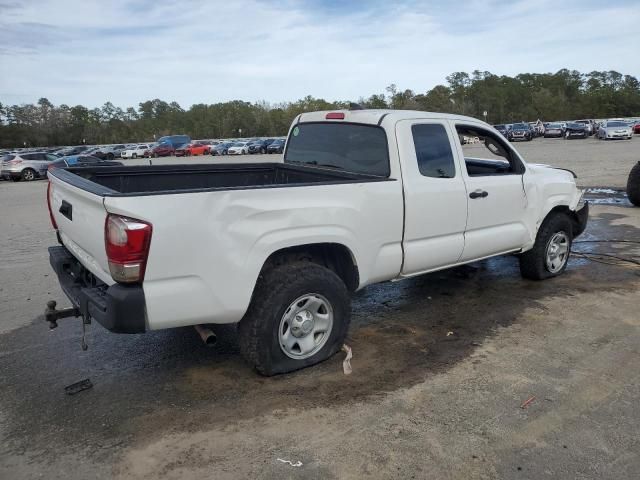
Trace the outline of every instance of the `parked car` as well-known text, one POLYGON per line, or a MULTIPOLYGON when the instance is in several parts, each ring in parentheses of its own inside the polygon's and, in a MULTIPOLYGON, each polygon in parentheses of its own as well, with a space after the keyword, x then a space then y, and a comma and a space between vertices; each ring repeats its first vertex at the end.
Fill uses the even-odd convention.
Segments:
POLYGON ((179 157, 182 156, 189 156, 206 155, 210 154, 211 146, 206 144, 190 143, 181 146, 175 149, 175 156, 179 157))
POLYGON ((544 138, 559 138, 563 137, 564 131, 563 126, 559 123, 549 123, 545 129, 544 138))
POLYGON ((228 151, 228 148, 234 144, 236 142, 221 142, 211 148, 210 154, 213 156, 220 155, 227 155, 228 151))
POLYGON ((509 133, 509 140, 512 141, 521 141, 519 140, 531 141, 533 137, 533 133, 529 124, 525 123, 516 123, 511 126, 509 133))
MULTIPOLYGON (((91 149, 89 152, 90 155, 101 159, 112 160, 116 158, 121 158, 122 152, 128 148, 125 144, 117 144, 115 145, 109 145, 101 146, 96 149, 91 149)), ((62 156, 68 156, 77 155, 85 152, 77 152, 79 153, 66 154, 66 153, 62 156)))
POLYGON ((169 156, 173 156, 175 153, 175 148, 172 144, 168 143, 160 143, 155 145, 151 148, 145 152, 144 157, 151 157, 155 158, 169 156))
POLYGON ((191 143, 191 138, 187 135, 171 135, 169 136, 164 136, 158 139, 156 143, 163 144, 168 144, 174 147, 174 149, 182 146, 183 145, 191 143))
POLYGON ((153 144, 140 144, 130 148, 125 149, 121 153, 121 158, 130 159, 128 158, 134 159, 140 157, 140 158, 144 157, 146 152, 150 150, 153 146, 153 144))
POLYGON ((489 125, 471 117, 395 110, 343 111, 300 113, 291 127, 283 163, 175 166, 147 166, 144 170, 123 168, 103 175, 99 169, 52 169, 47 204, 60 245, 49 248, 50 262, 74 308, 58 311, 50 304, 44 316, 54 328, 58 319, 72 315, 92 319, 114 332, 136 333, 172 327, 237 322, 240 352, 261 374, 270 375, 292 371, 321 362, 340 350, 349 329, 352 293, 376 282, 403 279, 495 256, 517 254, 523 277, 538 280, 559 276, 566 269, 573 241, 586 227, 589 207, 571 172, 543 165, 526 163, 513 147, 489 125), (480 138, 488 152, 473 152, 473 159, 458 155, 460 135, 480 138))
POLYGON ((228 147, 227 152, 228 155, 239 155, 248 154, 249 151, 248 142, 237 142, 228 147))
POLYGON ((640 120, 634 124, 633 129, 634 134, 640 134, 640 120))
POLYGON ((576 121, 572 123, 575 123, 583 125, 587 133, 587 136, 590 136, 596 133, 596 131, 594 125, 595 122, 592 120, 576 120, 576 121))
POLYGON ((588 138, 588 131, 584 124, 573 122, 567 124, 564 135, 563 139, 572 139, 579 138, 584 139, 588 138))
POLYGON ((284 150, 285 143, 285 139, 275 139, 267 148, 267 153, 272 154, 282 154, 284 150))
POLYGON ((268 139, 263 139, 255 141, 249 143, 248 148, 248 153, 251 154, 259 153, 263 154, 267 152, 268 146, 274 141, 273 137, 268 139))
POLYGON ((102 159, 94 156, 81 154, 83 155, 76 155, 59 158, 49 164, 48 171, 50 171, 55 168, 77 167, 84 166, 100 167, 107 166, 120 166, 124 165, 120 162, 102 159))
POLYGON ((84 152, 90 148, 89 146, 83 145, 78 145, 80 146, 67 147, 60 150, 56 153, 60 156, 77 155, 84 152))
POLYGON ((55 155, 45 152, 29 152, 27 153, 16 153, 8 154, 2 157, 0 174, 5 180, 21 181, 32 181, 37 179, 46 177, 48 167, 50 163, 58 159, 55 155))
POLYGON ((608 120, 603 123, 600 127, 598 131, 598 138, 602 140, 619 139, 626 139, 631 140, 633 133, 632 129, 628 123, 622 121, 608 120))
POLYGON ((501 124, 497 124, 499 125, 494 125, 494 128, 499 132, 506 138, 507 138, 509 133, 509 128, 508 130, 507 125, 501 124))

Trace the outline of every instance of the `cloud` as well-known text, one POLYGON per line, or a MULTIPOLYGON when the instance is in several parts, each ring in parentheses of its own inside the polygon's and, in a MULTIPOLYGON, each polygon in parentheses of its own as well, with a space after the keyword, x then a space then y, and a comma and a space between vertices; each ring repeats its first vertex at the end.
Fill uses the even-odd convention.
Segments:
POLYGON ((631 0, 605 4, 582 0, 577 8, 563 2, 539 0, 444 2, 408 0, 402 2, 317 0, 249 0, 221 1, 115 0, 108 2, 81 0, 33 0, 24 4, 0 2, 0 64, 5 75, 0 78, 0 102, 7 103, 34 101, 43 95, 55 103, 99 105, 107 101, 126 107, 154 97, 177 101, 186 107, 194 103, 211 103, 233 99, 278 101, 293 100, 309 95, 331 99, 353 99, 382 91, 389 83, 423 92, 444 81, 445 76, 454 71, 488 70, 497 74, 556 71, 563 67, 585 71, 612 69, 638 76, 640 67, 632 46, 640 19, 640 13, 631 0))

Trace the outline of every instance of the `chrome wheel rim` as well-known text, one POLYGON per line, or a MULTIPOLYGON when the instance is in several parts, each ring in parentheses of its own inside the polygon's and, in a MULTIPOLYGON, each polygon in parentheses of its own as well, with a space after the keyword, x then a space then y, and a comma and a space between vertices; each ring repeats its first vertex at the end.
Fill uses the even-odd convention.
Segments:
POLYGON ((548 242, 546 250, 546 267, 549 272, 553 273, 557 273, 563 268, 567 261, 569 254, 570 241, 568 236, 563 230, 554 234, 548 242))
POLYGON ((326 343, 332 331, 334 315, 331 305, 327 298, 319 294, 312 293, 301 296, 291 303, 285 311, 280 322, 278 332, 278 338, 281 350, 284 354, 293 359, 300 360, 308 358, 316 354, 326 343))
POLYGON ((28 170, 27 170, 24 175, 25 180, 29 181, 34 179, 34 174, 32 171, 28 170))

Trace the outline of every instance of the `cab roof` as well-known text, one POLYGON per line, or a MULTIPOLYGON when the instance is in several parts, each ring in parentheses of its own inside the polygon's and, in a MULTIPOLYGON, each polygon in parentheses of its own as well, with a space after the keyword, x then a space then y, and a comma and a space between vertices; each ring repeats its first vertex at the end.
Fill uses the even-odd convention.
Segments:
POLYGON ((379 125, 384 121, 391 121, 394 123, 399 120, 412 119, 441 119, 469 122, 475 122, 486 123, 481 120, 471 117, 444 113, 407 110, 377 109, 360 109, 358 110, 331 110, 303 113, 299 115, 296 123, 313 122, 348 122, 364 124, 379 125), (328 113, 332 116, 340 116, 335 114, 343 114, 344 118, 327 118, 328 113))

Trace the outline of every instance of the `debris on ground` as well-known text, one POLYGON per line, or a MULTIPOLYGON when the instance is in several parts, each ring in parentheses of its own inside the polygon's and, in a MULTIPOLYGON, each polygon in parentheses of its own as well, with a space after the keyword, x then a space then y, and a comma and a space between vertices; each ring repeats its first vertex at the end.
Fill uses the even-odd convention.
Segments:
POLYGON ((520 408, 523 409, 527 409, 530 405, 536 398, 535 396, 531 396, 520 405, 520 408))
POLYGON ((343 343, 342 350, 346 353, 346 357, 343 361, 343 371, 345 375, 348 375, 352 373, 351 358, 352 360, 352 350, 348 345, 344 344, 343 343))
POLYGON ((289 460, 278 458, 276 460, 282 463, 288 464, 293 467, 300 467, 304 464, 300 461, 298 461, 295 463, 289 460))
POLYGON ((92 388, 93 386, 92 382, 88 379, 85 379, 78 382, 69 385, 64 388, 66 395, 74 395, 88 389, 92 388))
POLYGON ((452 331, 448 331, 446 335, 448 337, 454 335, 454 332, 452 331))

